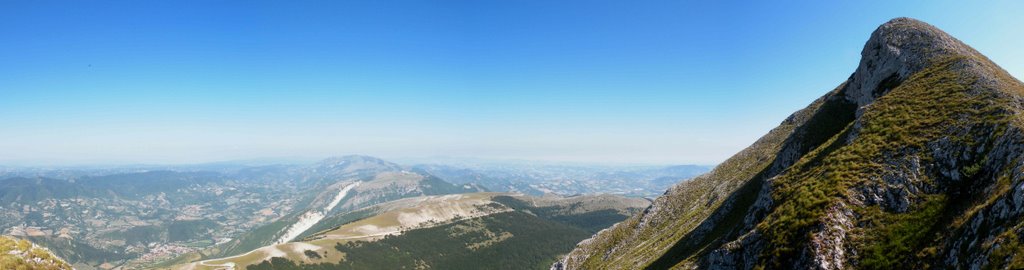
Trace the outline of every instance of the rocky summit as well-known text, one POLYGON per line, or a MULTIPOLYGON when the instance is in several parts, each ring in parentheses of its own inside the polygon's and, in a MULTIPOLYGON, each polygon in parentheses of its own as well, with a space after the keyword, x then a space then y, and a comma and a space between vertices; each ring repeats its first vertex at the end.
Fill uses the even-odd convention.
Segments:
POLYGON ((553 267, 559 269, 901 269, 976 269, 1024 267, 1024 182, 1024 99, 1024 85, 990 60, 962 42, 927 23, 907 18, 896 18, 875 29, 862 51, 862 58, 854 73, 836 88, 786 119, 776 128, 705 175, 675 185, 642 212, 582 242, 553 267))

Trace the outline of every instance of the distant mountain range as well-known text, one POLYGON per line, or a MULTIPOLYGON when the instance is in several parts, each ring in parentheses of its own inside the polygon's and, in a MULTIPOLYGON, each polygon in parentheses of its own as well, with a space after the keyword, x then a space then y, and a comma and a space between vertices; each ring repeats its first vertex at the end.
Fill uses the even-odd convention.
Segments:
POLYGON ((537 164, 515 163, 510 164, 494 163, 447 163, 445 164, 422 164, 413 166, 414 169, 435 175, 457 184, 470 183, 479 185, 493 191, 510 192, 518 192, 534 195, 549 193, 564 195, 606 193, 637 197, 654 197, 660 195, 670 186, 683 180, 695 177, 710 170, 711 166, 691 165, 663 166, 626 166, 620 167, 550 164, 541 163, 537 164))

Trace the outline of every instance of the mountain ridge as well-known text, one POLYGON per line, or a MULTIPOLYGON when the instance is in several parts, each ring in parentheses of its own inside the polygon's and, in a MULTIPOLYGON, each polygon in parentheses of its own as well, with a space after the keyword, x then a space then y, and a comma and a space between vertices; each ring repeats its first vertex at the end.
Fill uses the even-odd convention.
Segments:
POLYGON ((551 264, 559 253, 566 252, 576 242, 594 232, 594 227, 606 227, 647 206, 648 200, 611 195, 589 195, 565 197, 551 195, 540 197, 511 193, 494 193, 486 192, 413 197, 373 205, 338 215, 336 221, 338 225, 315 229, 318 231, 288 243, 277 243, 257 248, 243 254, 215 259, 208 258, 170 267, 180 269, 266 269, 321 269, 400 269, 414 266, 450 269, 502 269, 551 264))
POLYGON ((719 269, 787 268, 820 269, 864 268, 868 269, 952 267, 958 268, 1007 267, 1017 260, 1017 239, 1024 217, 1012 197, 1024 195, 1010 188, 1021 181, 1020 154, 1024 144, 1021 114, 1022 83, 970 47, 929 24, 909 18, 896 18, 878 27, 865 44, 860 64, 848 80, 790 117, 759 140, 703 176, 676 185, 658 199, 647 210, 584 241, 553 268, 576 269, 696 268, 719 269))

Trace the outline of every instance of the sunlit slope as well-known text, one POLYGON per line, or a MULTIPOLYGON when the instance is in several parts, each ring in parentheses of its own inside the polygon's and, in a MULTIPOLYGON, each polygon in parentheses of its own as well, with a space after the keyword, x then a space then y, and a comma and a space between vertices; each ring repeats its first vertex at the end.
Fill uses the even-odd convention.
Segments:
POLYGON ((220 257, 237 255, 262 246, 290 241, 297 237, 305 236, 322 229, 339 225, 330 218, 338 214, 364 207, 399 199, 427 195, 452 194, 481 191, 475 188, 456 186, 431 175, 402 170, 398 165, 380 160, 358 156, 334 162, 342 162, 349 167, 322 165, 331 177, 340 177, 333 181, 319 180, 322 184, 311 189, 312 193, 304 200, 303 208, 293 210, 291 214, 257 228, 227 243, 203 252, 207 257, 220 257))
POLYGON ((175 269, 207 269, 228 268, 239 269, 281 257, 285 262, 300 265, 328 264, 334 268, 347 269, 371 262, 383 263, 375 266, 385 268, 406 266, 408 260, 428 262, 441 266, 455 262, 444 259, 468 260, 482 256, 497 260, 503 258, 488 247, 507 249, 509 244, 518 248, 529 242, 548 241, 544 248, 523 252, 529 253, 534 266, 550 264, 558 254, 569 251, 574 243, 590 235, 588 227, 574 224, 587 224, 605 228, 648 205, 647 200, 610 196, 545 197, 540 198, 504 193, 469 193, 408 198, 377 205, 342 214, 334 219, 341 221, 348 220, 346 224, 320 231, 297 242, 265 246, 237 256, 202 261, 176 266, 175 269), (379 261, 380 257, 366 257, 384 246, 411 253, 393 253, 395 261, 379 261), (446 247, 445 256, 432 253, 444 249, 426 250, 432 243, 446 247), (461 230, 464 239, 442 231, 461 230))
POLYGON ((1024 220, 1024 189, 1020 189, 1024 174, 1021 156, 1024 151, 1024 122, 1021 118, 1023 85, 978 52, 929 24, 901 17, 879 27, 865 45, 860 65, 847 81, 806 108, 793 114, 775 129, 704 176, 678 184, 645 211, 581 244, 556 267, 571 269, 645 269, 688 268, 734 269, 858 269, 1023 267, 1024 249, 1019 236, 1024 220))
POLYGON ((24 239, 19 239, 7 236, 0 236, 0 269, 6 269, 61 270, 66 270, 73 269, 71 266, 58 257, 54 255, 47 249, 36 245, 24 239))

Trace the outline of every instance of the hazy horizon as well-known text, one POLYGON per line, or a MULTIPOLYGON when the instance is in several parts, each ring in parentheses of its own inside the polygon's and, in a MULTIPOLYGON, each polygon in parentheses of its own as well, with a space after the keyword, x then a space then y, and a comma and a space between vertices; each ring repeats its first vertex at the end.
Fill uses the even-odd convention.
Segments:
POLYGON ((402 1, 387 3, 256 3, 225 1, 119 2, 112 3, 9 1, 0 3, 0 99, 0 165, 35 164, 186 164, 281 157, 310 159, 350 154, 395 158, 444 156, 617 164, 716 164, 747 146, 791 114, 838 85, 852 73, 870 32, 890 18, 908 16, 933 24, 966 42, 1019 78, 1024 76, 1024 40, 1019 33, 1021 2, 865 3, 703 4, 663 1, 644 3, 519 1, 512 3, 402 1))
POLYGON ((618 167, 653 167, 676 166, 682 165, 689 166, 713 167, 718 164, 696 163, 625 162, 615 162, 564 160, 481 157, 429 156, 410 157, 406 156, 377 156, 354 153, 326 156, 318 156, 300 157, 296 156, 266 157, 257 157, 241 159, 209 160, 204 160, 192 162, 166 162, 114 161, 92 162, 79 160, 57 161, 49 160, 23 161, 0 163, 0 168, 25 169, 79 169, 149 167, 181 167, 224 164, 255 166, 266 165, 295 165, 312 164, 332 158, 354 155, 359 156, 368 156, 403 165, 420 165, 433 164, 444 165, 465 164, 481 165, 509 164, 518 165, 529 164, 551 166, 618 167))

